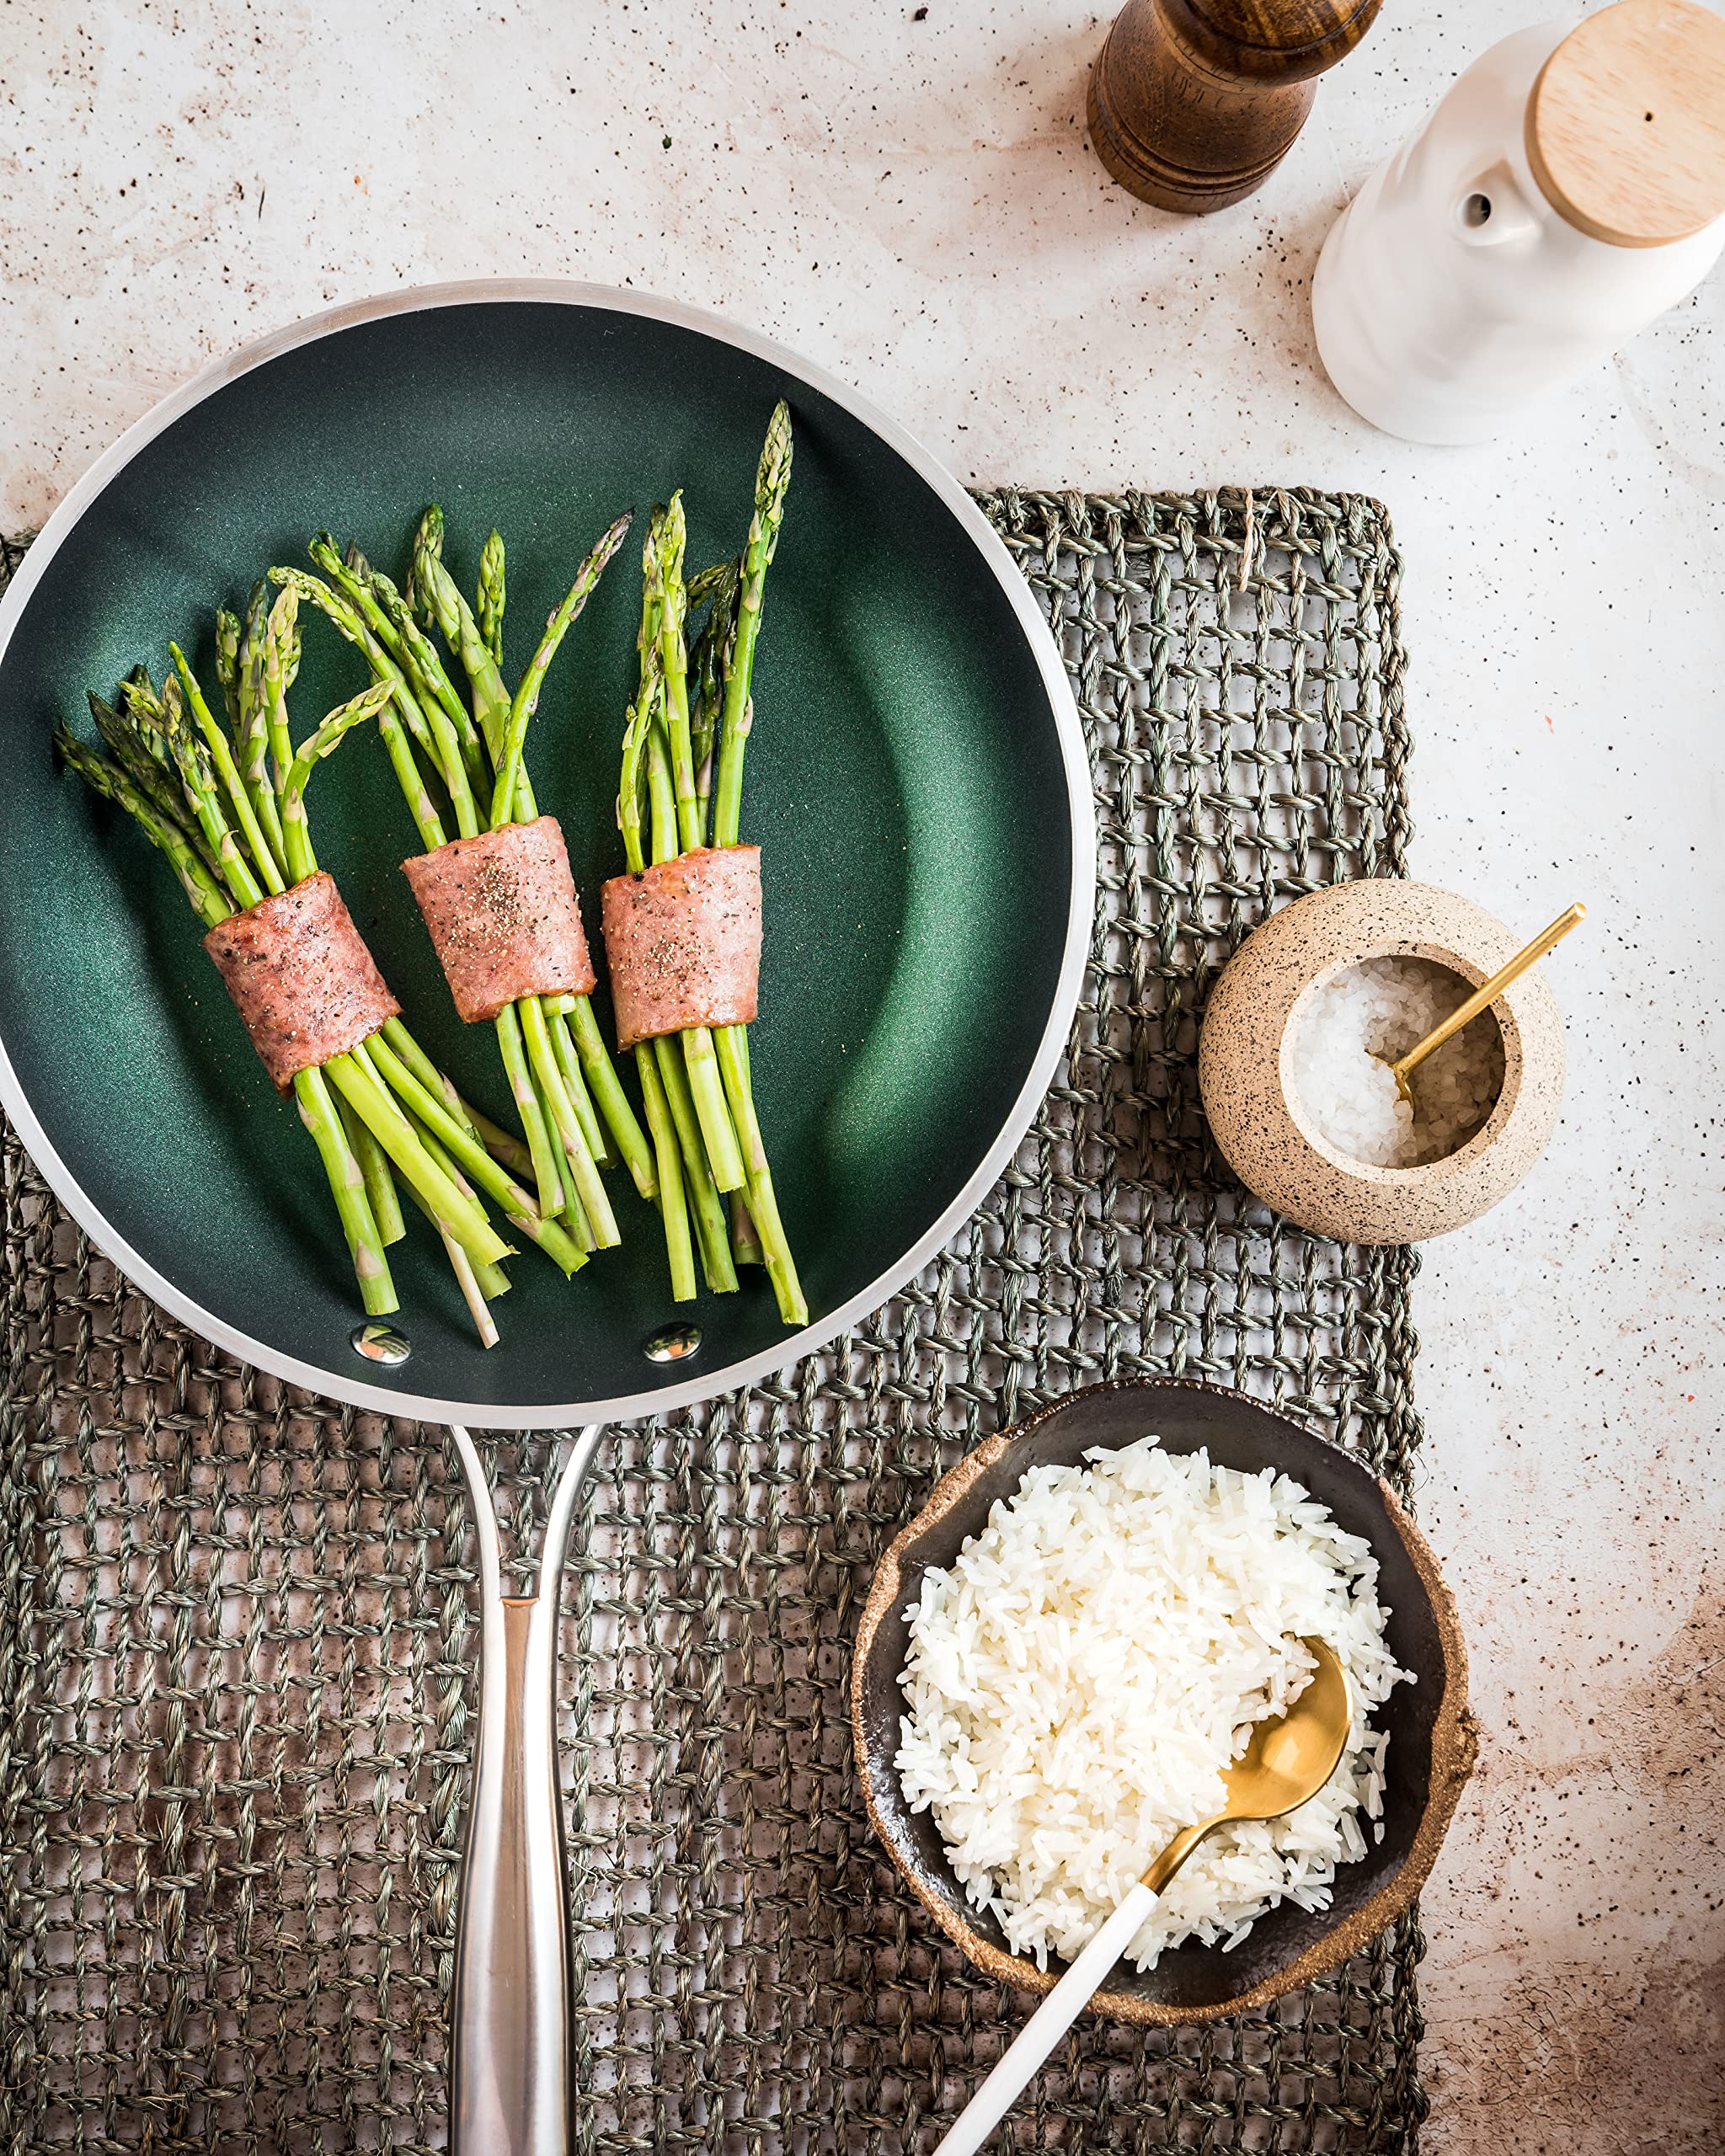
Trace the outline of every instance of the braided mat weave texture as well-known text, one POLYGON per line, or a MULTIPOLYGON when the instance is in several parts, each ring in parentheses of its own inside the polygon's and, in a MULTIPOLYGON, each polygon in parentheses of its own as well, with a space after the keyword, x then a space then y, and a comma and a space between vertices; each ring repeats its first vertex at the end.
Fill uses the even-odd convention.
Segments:
MULTIPOLYGON (((1208 1145, 1196 1096, 1195 1036, 1208 985, 1234 947, 1273 909, 1317 884, 1402 870, 1407 825, 1396 554, 1381 512, 1365 499, 1303 493, 1194 497, 989 495, 981 500, 1058 629, 1093 757, 1102 876, 1092 953, 1069 1062, 1009 1173, 943 1257, 839 1348, 745 1396, 613 1440, 589 1488, 565 1592, 562 1708, 573 1853, 583 2150, 921 2156, 1022 2024, 1030 2003, 973 1975, 921 1913, 873 1842, 848 1755, 848 1643, 879 1553, 943 1469, 991 1429, 1081 1383, 1128 1373, 1202 1374, 1278 1400, 1363 1453, 1404 1491, 1419 1429, 1410 1404, 1409 1253, 1343 1249, 1290 1229, 1240 1193, 1208 1145)), ((477 1630, 470 1546, 440 1432, 324 1407, 225 1358, 134 1294, 62 1216, 14 1142, 4 1152, 6 1413, 0 1452, 0 2148, 8 2152, 431 2150, 444 2144, 446 2004, 477 1630)), ((1424 2105, 1416 2074, 1418 1927, 1410 1918, 1338 1977, 1232 2025, 1165 2034, 1082 2021, 1015 2114, 1019 2148, 1164 2153, 1409 2149, 1424 2105)), ((492 1455, 505 1511, 531 1511, 558 1439, 497 1440, 492 1455)))

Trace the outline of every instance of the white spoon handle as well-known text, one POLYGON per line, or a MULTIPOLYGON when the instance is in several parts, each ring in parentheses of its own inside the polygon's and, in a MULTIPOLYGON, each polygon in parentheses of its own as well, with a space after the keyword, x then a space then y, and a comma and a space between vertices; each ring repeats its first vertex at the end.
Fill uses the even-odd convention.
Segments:
POLYGON ((1108 1973, 1156 1902, 1156 1893, 1140 1881, 1133 1888, 1069 1967, 987 2078, 934 2153, 934 2156, 975 2156, 1108 1973))

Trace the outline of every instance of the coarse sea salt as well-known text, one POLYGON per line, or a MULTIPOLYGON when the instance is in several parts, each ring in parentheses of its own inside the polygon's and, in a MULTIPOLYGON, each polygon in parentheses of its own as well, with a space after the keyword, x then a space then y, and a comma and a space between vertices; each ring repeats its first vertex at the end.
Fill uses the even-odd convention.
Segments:
POLYGON ((1504 1068, 1502 1036, 1493 1016, 1483 1012, 1410 1073, 1413 1105, 1401 1100, 1389 1064, 1416 1045, 1465 1001, 1472 986, 1450 969, 1423 958, 1396 956, 1368 960, 1343 969, 1317 988, 1297 1015, 1284 1051, 1285 1072, 1300 1103, 1322 1137, 1343 1155, 1375 1166, 1403 1167, 1442 1160, 1467 1141, 1487 1122, 1502 1090, 1504 1068))

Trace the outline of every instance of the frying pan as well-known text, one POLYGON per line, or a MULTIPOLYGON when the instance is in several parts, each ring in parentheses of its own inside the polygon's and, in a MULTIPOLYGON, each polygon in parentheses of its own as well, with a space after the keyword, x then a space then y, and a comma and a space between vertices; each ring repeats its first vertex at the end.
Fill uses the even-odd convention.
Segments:
MULTIPOLYGON (((375 1410, 432 1421, 550 1428, 646 1414, 739 1386, 821 1346, 909 1278, 976 1205, 1020 1139, 1051 1076, 1076 1005, 1095 878, 1090 786, 1075 705, 1054 642, 1010 557, 960 488, 901 431, 820 371, 750 334, 667 302, 577 285, 484 283, 402 293, 321 315, 225 360, 158 407, 97 463, 54 515, 0 605, 0 739, 9 787, 0 841, 0 1099, 57 1196, 126 1274, 205 1337, 292 1383, 375 1410), (788 1335, 764 1280, 698 1304, 699 1356, 669 1369, 644 1360, 644 1343, 675 1317, 653 1214, 618 1187, 623 1244, 567 1283, 548 1264, 517 1262, 496 1352, 480 1348, 435 1238, 415 1234, 392 1252, 411 1359, 393 1369, 360 1359, 347 1257, 291 1107, 272 1097, 167 867, 120 815, 55 766, 50 728, 176 636, 212 675, 212 610, 327 525, 393 569, 426 499, 445 504, 451 565, 466 584, 494 522, 510 548, 506 672, 517 673, 579 555, 617 512, 685 490, 692 563, 739 545, 766 418, 782 393, 792 404, 797 459, 757 661, 743 835, 762 844, 766 936, 754 1085, 812 1321, 788 1335)), ((427 1050, 494 1114, 505 1110, 489 1042, 465 1039, 398 867, 414 835, 377 744, 355 739, 316 780, 318 846, 427 1050)), ((638 609, 638 570, 616 563, 552 672, 529 746, 536 790, 563 825, 584 893, 622 866, 612 806, 638 609)), ((318 714, 362 686, 363 664, 323 622, 311 623, 296 708, 318 714)))
MULTIPOLYGON (((0 1101, 56 1196, 124 1273, 200 1334, 289 1382, 368 1409, 451 1425, 478 1522, 482 1565, 482 1709, 457 1963, 456 2143, 542 2155, 566 2145, 567 1936, 552 1696, 557 1582, 580 1479, 605 1426, 738 1388, 821 1347, 910 1278, 975 1208, 1017 1146, 1052 1076, 1078 996, 1095 881, 1091 789, 1076 712, 1055 644, 1005 549, 959 487, 911 438, 830 377, 766 339, 671 302, 579 284, 491 281, 403 292, 324 313, 241 350, 168 398, 99 460, 57 510, 0 604, 0 744, 9 785, 0 839, 0 1101), (692 564, 738 546, 765 419, 780 395, 791 403, 797 461, 757 662, 744 836, 761 843, 766 935, 753 1084, 812 1318, 788 1335, 764 1278, 689 1309, 670 1304, 654 1216, 613 1178, 623 1242, 567 1282, 548 1264, 517 1262, 495 1351, 478 1346, 435 1238, 414 1235, 392 1252, 407 1360, 362 1361, 346 1254, 301 1131, 264 1079, 173 879, 140 833, 55 766, 51 728, 176 637, 208 678, 213 610, 326 525, 393 568, 426 500, 445 505, 451 568, 470 585, 484 534, 499 526, 510 549, 505 672, 517 674, 575 558, 617 512, 685 490, 692 564), (467 1427, 582 1428, 552 1498, 536 1596, 503 1595, 496 1519, 467 1427), (673 1324, 693 1351, 671 1364, 652 1358, 673 1324)), ((414 841, 385 760, 356 740, 318 779, 318 846, 425 1047, 483 1108, 504 1111, 488 1046, 465 1039, 398 869, 414 841)), ((541 804, 560 817, 584 892, 622 865, 611 814, 639 592, 622 562, 601 584, 542 698, 530 753, 541 804)), ((360 686, 356 656, 311 624, 296 707, 320 713, 360 686)))

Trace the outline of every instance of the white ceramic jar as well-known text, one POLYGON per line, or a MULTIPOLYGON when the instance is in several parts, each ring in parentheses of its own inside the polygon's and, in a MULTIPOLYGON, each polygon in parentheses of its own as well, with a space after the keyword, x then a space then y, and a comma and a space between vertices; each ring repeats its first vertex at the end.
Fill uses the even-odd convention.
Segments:
POLYGON ((1317 348, 1336 388, 1364 418, 1388 432, 1425 444, 1471 443, 1499 432, 1529 401, 1602 359, 1695 287, 1725 248, 1725 105, 1713 93, 1725 56, 1725 19, 1680 0, 1623 0, 1578 26, 1551 22, 1504 39, 1465 72, 1419 133, 1372 176, 1328 234, 1314 279, 1312 302, 1317 348))

